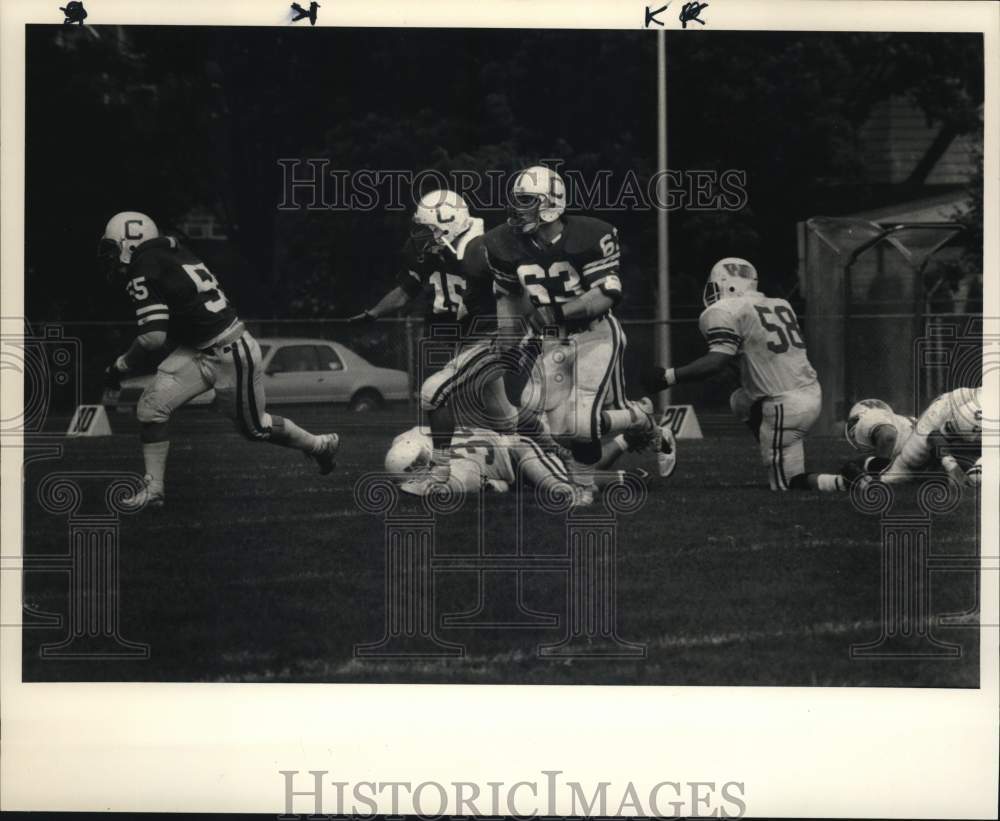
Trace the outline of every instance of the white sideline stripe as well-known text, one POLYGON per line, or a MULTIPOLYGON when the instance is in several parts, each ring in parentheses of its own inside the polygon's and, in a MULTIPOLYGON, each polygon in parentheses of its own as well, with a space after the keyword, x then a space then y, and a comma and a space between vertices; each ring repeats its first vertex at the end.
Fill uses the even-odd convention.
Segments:
MULTIPOLYGON (((764 630, 664 636, 643 642, 641 638, 627 637, 651 648, 662 648, 666 649, 712 647, 741 642, 779 639, 842 635, 860 631, 864 632, 861 641, 875 640, 882 622, 875 620, 850 622, 824 622, 788 630, 764 630)), ((488 666, 500 663, 519 662, 535 658, 534 654, 518 650, 489 656, 466 655, 463 659, 463 670, 475 665, 481 666, 484 676, 489 674, 488 666)), ((346 674, 356 672, 367 662, 376 662, 384 669, 398 663, 412 665, 412 659, 391 657, 383 658, 367 658, 353 658, 336 667, 336 674, 346 674)))
POLYGON ((849 622, 826 622, 789 629, 769 630, 736 631, 725 633, 711 633, 682 636, 665 635, 651 641, 650 646, 669 648, 690 648, 707 647, 752 641, 792 638, 804 638, 816 636, 834 636, 859 631, 873 632, 871 638, 875 638, 881 622, 874 620, 849 622))
MULTIPOLYGON (((359 509, 348 509, 344 510, 287 517, 263 517, 251 518, 241 517, 237 524, 246 525, 292 524, 303 522, 332 520, 371 515, 359 509)), ((198 528, 205 528, 207 522, 187 519, 182 522, 170 522, 154 529, 159 530, 169 530, 180 529, 189 530, 193 527, 198 528)), ((170 497, 167 496, 167 511, 170 506, 170 497)), ((226 526, 232 526, 231 522, 226 526)))

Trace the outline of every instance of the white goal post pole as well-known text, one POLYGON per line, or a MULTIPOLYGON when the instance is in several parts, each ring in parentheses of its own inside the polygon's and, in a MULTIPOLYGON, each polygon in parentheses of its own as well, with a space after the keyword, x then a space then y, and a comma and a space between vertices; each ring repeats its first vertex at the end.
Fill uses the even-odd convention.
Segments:
MULTIPOLYGON (((668 247, 668 213, 666 208, 668 187, 666 175, 667 167, 667 142, 666 55, 665 31, 659 29, 656 33, 657 58, 658 154, 657 170, 658 174, 657 214, 658 272, 655 338, 655 357, 658 364, 668 368, 671 364, 670 328, 667 322, 670 318, 669 272, 668 247)), ((661 409, 670 404, 670 390, 660 393, 659 404, 661 409)))

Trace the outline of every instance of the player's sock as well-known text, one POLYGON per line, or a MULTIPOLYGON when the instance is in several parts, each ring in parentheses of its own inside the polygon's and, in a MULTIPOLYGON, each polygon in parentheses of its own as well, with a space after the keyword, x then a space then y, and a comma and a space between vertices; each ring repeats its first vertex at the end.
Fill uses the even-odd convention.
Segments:
POLYGON ((431 462, 431 474, 434 478, 446 481, 450 474, 450 468, 451 454, 449 450, 445 449, 440 449, 436 447, 432 449, 431 462))
POLYGON ((626 409, 605 410, 601 412, 602 434, 606 435, 616 433, 648 429, 648 417, 637 403, 630 403, 626 409))
POLYGON ((595 479, 595 465, 583 463, 574 458, 569 461, 567 466, 572 482, 577 485, 585 489, 593 490, 596 486, 595 479))
POLYGON ((271 432, 270 441, 283 446, 297 449, 309 455, 319 453, 323 446, 322 438, 303 429, 287 418, 271 414, 271 432))
POLYGON ((166 465, 169 448, 169 441, 143 442, 143 454, 146 474, 149 478, 149 490, 162 493, 164 489, 164 481, 166 465))
POLYGON ((822 492, 841 492, 847 490, 847 482, 845 478, 838 474, 815 474, 816 489, 822 492))

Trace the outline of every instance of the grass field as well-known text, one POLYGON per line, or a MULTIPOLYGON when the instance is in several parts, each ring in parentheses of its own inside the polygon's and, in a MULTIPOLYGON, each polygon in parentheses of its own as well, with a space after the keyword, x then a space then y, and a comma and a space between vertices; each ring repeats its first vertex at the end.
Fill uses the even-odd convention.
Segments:
MULTIPOLYGON (((407 411, 385 411, 364 416, 307 407, 288 414, 313 430, 337 430, 343 439, 336 473, 322 478, 297 453, 245 442, 209 411, 187 410, 177 416, 168 475, 168 507, 121 520, 120 620, 123 637, 150 644, 148 660, 41 660, 39 645, 61 640, 66 628, 37 628, 23 631, 25 680, 306 681, 751 685, 978 686, 979 652, 975 627, 935 627, 937 637, 962 646, 960 659, 851 660, 849 645, 878 638, 880 613, 880 520, 855 511, 847 495, 773 494, 764 488, 751 437, 707 421, 708 439, 681 442, 679 468, 670 481, 651 480, 647 504, 618 524, 617 617, 621 637, 647 646, 645 659, 539 659, 536 646, 560 640, 562 627, 478 628, 438 626, 441 639, 465 645, 465 657, 448 659, 359 659, 353 646, 380 639, 384 631, 384 530, 380 519, 357 508, 352 485, 365 471, 378 470, 391 437, 411 424, 407 411)), ((26 468, 25 551, 29 556, 67 552, 67 517, 45 512, 36 501, 37 484, 52 471, 142 471, 134 420, 112 414, 113 437, 65 440, 61 459, 37 461, 26 468)), ((977 549, 976 501, 971 497, 933 523, 932 548, 937 553, 971 554, 977 549)), ((974 608, 977 580, 971 572, 933 574, 931 606, 935 615, 974 608)), ((474 608, 478 593, 475 572, 454 572, 437 575, 434 618, 474 608)), ((67 574, 32 572, 25 575, 25 602, 35 610, 66 614, 67 574)), ((454 553, 474 551, 479 511, 472 504, 438 521, 437 549, 454 553)), ((565 576, 555 572, 531 572, 524 576, 523 602, 534 611, 559 612, 567 594, 565 576)), ((524 521, 530 553, 553 554, 565 549, 564 523, 529 503, 524 521)), ((512 549, 515 497, 490 496, 483 514, 489 551, 512 549)), ((807 443, 810 468, 835 467, 850 455, 843 440, 817 438, 807 443)), ((910 490, 897 503, 902 510, 917 510, 910 490)))

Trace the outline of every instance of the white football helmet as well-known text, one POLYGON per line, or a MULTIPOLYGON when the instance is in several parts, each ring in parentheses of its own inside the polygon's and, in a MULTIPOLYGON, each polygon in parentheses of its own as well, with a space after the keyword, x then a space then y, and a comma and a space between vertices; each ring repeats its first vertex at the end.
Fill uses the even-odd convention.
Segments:
POLYGON ((159 231, 153 220, 148 216, 139 212, 126 211, 115 214, 108 222, 101 240, 102 246, 102 256, 113 251, 119 261, 126 264, 130 262, 133 251, 138 245, 147 240, 159 237, 159 231))
POLYGON ((410 474, 430 464, 432 447, 429 439, 426 435, 408 432, 396 437, 386 455, 384 464, 386 472, 391 474, 399 479, 407 479, 411 478, 410 474))
POLYGON ((421 255, 433 245, 447 247, 453 252, 457 254, 454 242, 472 226, 472 219, 467 205, 462 196, 449 190, 437 190, 426 193, 420 198, 412 219, 411 237, 417 249, 417 254, 421 255))
POLYGON ((554 222, 564 213, 566 206, 566 187, 558 173, 544 166, 532 166, 520 172, 514 180, 508 204, 508 213, 507 224, 520 233, 533 233, 543 224, 554 222))
POLYGON ((855 433, 863 416, 871 412, 882 413, 889 415, 894 413, 890 405, 880 399, 863 399, 853 405, 850 410, 845 425, 845 437, 850 445, 856 449, 864 449, 863 445, 856 440, 855 433))
POLYGON ((758 277, 757 272, 753 265, 745 259, 732 257, 719 260, 712 268, 704 290, 703 301, 706 308, 720 299, 738 297, 757 290, 758 277))

